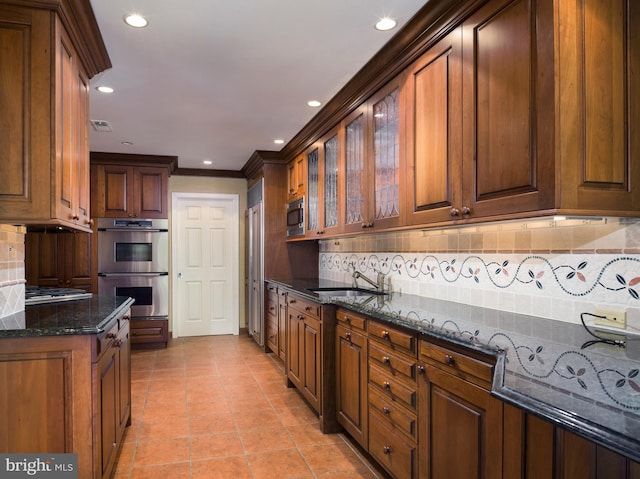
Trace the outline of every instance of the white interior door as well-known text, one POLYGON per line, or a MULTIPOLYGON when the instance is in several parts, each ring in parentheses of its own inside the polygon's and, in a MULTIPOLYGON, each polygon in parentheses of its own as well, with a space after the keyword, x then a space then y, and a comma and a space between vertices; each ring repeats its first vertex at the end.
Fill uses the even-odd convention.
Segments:
POLYGON ((239 204, 238 195, 173 193, 172 206, 172 231, 174 337, 229 334, 238 334, 239 330, 239 204))

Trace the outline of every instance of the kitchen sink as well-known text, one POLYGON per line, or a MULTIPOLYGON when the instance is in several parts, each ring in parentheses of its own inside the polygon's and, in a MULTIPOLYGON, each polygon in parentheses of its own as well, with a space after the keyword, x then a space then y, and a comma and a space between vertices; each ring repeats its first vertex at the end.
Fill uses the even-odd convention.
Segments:
POLYGON ((375 295, 376 296, 380 296, 386 294, 383 292, 364 288, 352 287, 336 287, 332 288, 329 287, 325 288, 308 288, 306 289, 317 294, 321 297, 346 297, 369 296, 375 295))

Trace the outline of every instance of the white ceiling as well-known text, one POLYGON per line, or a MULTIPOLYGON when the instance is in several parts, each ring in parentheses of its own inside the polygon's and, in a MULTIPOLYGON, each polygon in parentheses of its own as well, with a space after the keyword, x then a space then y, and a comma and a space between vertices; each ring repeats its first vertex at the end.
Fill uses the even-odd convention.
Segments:
POLYGON ((91 151, 178 156, 178 167, 240 170, 255 150, 280 150, 284 145, 274 145, 274 139, 290 140, 319 111, 306 105, 308 100, 316 99, 326 103, 428 0, 90 0, 113 66, 92 79, 91 102, 91 120, 108 120, 113 132, 90 132, 91 151), (133 29, 124 23, 123 16, 132 12, 140 13, 150 21, 145 29, 133 29), (385 14, 398 20, 398 28, 390 32, 378 32, 372 25, 385 14), (94 90, 99 85, 108 85, 116 90, 109 96, 94 90), (203 165, 205 158, 213 161, 211 166, 203 165))

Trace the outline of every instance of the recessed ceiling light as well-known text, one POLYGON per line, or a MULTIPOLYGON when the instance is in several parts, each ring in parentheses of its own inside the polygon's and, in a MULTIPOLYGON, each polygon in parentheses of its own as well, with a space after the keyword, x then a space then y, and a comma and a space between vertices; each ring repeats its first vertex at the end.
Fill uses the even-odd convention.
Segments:
POLYGON ((134 144, 133 142, 127 141, 122 141, 121 144, 125 146, 133 146, 134 144))
POLYGON ((142 16, 138 14, 131 14, 124 17, 124 21, 130 26, 137 28, 143 28, 147 26, 148 25, 148 21, 142 16))
POLYGON ((319 107, 321 104, 322 103, 316 100, 312 100, 307 102, 308 106, 313 107, 319 107))
POLYGON ((273 143, 278 144, 284 144, 284 140, 280 139, 277 139, 273 141, 275 142, 273 143))
POLYGON ((97 89, 96 90, 102 93, 113 93, 114 91, 114 89, 110 87, 106 86, 99 86, 95 88, 97 89))
POLYGON ((393 19, 389 17, 382 17, 375 25, 376 30, 383 31, 387 31, 393 29, 397 24, 397 22, 393 19))
POLYGON ((212 161, 210 160, 203 160, 203 163, 206 165, 211 165, 212 163, 212 161))

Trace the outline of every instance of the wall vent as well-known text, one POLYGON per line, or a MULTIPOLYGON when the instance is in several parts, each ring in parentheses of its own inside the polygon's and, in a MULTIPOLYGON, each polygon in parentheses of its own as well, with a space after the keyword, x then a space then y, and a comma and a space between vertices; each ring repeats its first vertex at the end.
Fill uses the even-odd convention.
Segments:
POLYGON ((99 132, 112 132, 112 130, 111 126, 108 121, 104 120, 90 120, 90 122, 95 130, 99 132))

